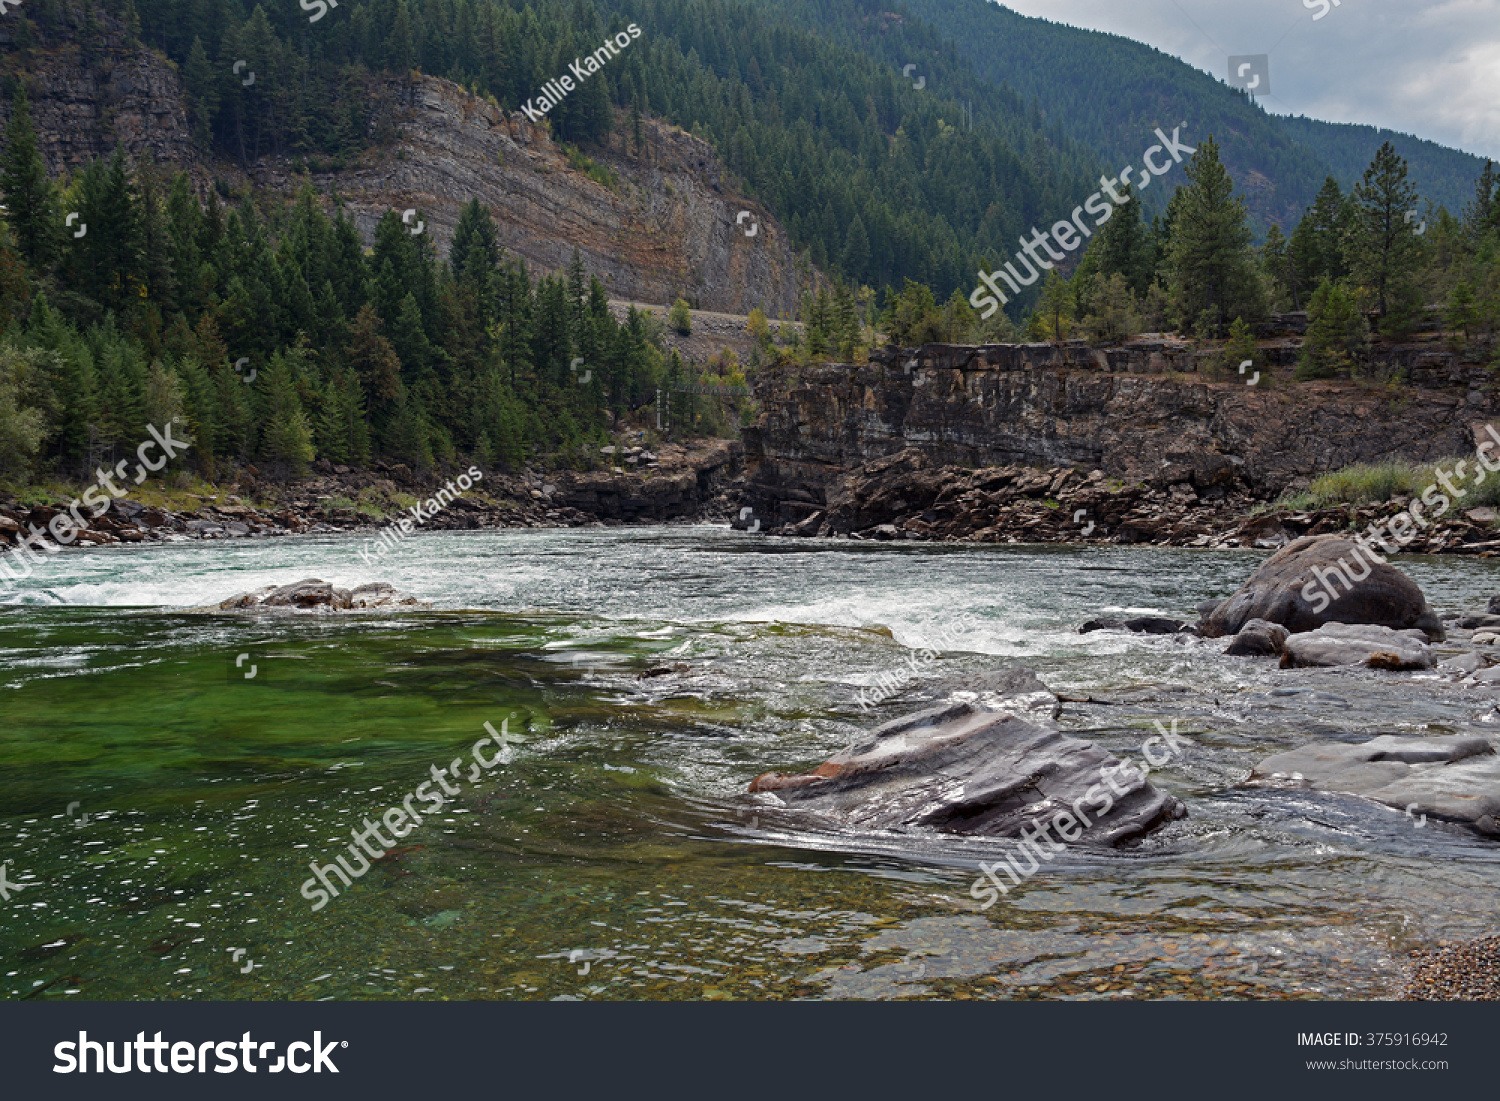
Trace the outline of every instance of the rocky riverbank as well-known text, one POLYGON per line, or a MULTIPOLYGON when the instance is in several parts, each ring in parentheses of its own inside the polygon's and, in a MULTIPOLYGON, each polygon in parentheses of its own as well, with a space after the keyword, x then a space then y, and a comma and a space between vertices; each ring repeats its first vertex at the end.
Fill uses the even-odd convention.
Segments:
MULTIPOLYGON (((795 523, 775 524, 760 512, 765 503, 752 484, 750 499, 762 502, 742 523, 776 535, 842 537, 854 539, 992 543, 1141 544, 1188 547, 1277 549, 1300 537, 1366 529, 1370 523, 1395 516, 1409 506, 1410 498, 1397 497, 1383 505, 1341 506, 1312 510, 1283 510, 1235 482, 1232 462, 1172 465, 1153 478, 1131 483, 1097 469, 1085 472, 1075 466, 1031 467, 1018 464, 973 469, 939 465, 922 449, 910 448, 872 461, 837 479, 827 489, 822 506, 795 523)), ((1495 509, 1452 511, 1415 535, 1405 550, 1412 553, 1460 553, 1491 557, 1500 552, 1495 509)))
MULTIPOLYGON (((216 492, 166 494, 152 486, 109 500, 109 510, 94 518, 88 506, 78 508, 85 525, 67 543, 90 546, 377 531, 408 517, 423 531, 603 526, 729 518, 738 496, 742 450, 736 441, 704 440, 647 451, 642 447, 611 446, 600 458, 605 469, 586 471, 488 473, 469 490, 434 509, 427 504, 450 479, 379 462, 366 471, 319 462, 310 478, 286 485, 257 480, 248 487, 235 483, 216 492)), ((48 505, 0 498, 0 547, 23 541, 57 543, 48 528, 68 508, 68 501, 57 495, 48 505)))
MULTIPOLYGON (((756 381, 762 416, 744 432, 748 480, 743 505, 755 513, 747 526, 779 534, 1008 543, 1102 542, 1273 549, 1301 535, 1337 531, 1402 511, 1405 499, 1353 509, 1275 510, 1276 502, 1305 490, 1318 475, 1348 466, 1396 459, 1417 463, 1473 454, 1486 426, 1500 422, 1500 410, 1484 367, 1454 353, 1419 344, 1383 346, 1371 378, 1301 382, 1294 379, 1295 333, 1262 344, 1263 372, 1254 386, 1229 376, 1210 349, 1166 338, 1139 339, 1117 348, 1096 349, 1075 341, 1062 345, 927 346, 876 352, 868 363, 772 368, 756 381)), ((1500 550, 1492 510, 1452 510, 1420 533, 1407 550, 1484 554, 1500 550)))

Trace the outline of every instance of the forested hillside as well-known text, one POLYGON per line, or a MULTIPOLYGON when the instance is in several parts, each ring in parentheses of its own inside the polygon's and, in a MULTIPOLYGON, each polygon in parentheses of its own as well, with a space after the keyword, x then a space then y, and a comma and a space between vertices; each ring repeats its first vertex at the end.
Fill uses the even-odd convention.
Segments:
MULTIPOLYGON (((8 116, 0 177, 6 207, 0 254, 0 476, 82 475, 168 418, 186 422, 196 443, 188 462, 206 474, 252 462, 295 474, 317 456, 356 463, 379 457, 425 467, 470 457, 513 465, 600 439, 614 418, 640 413, 659 386, 700 381, 702 368, 665 353, 647 317, 611 315, 603 286, 576 260, 565 272, 533 273, 501 249, 484 195, 464 206, 447 257, 390 211, 366 240, 329 189, 308 184, 307 162, 380 164, 404 115, 370 92, 378 84, 409 98, 417 71, 443 76, 515 111, 612 35, 625 43, 546 116, 572 167, 606 189, 618 185, 587 153, 608 136, 641 147, 641 117, 661 116, 702 137, 833 281, 804 304, 807 341, 777 348, 760 318, 755 356, 856 358, 868 350, 876 321, 898 341, 1008 339, 1020 321, 1033 339, 1120 340, 1148 328, 1232 338, 1229 353, 1253 355, 1247 326, 1277 308, 1311 307, 1308 374, 1357 372, 1369 349, 1369 314, 1385 337, 1411 333, 1427 304, 1443 303, 1450 328, 1484 339, 1500 319, 1500 201, 1493 173, 1468 186, 1472 201, 1426 230, 1405 216, 1422 199, 1405 160, 1386 144, 1347 192, 1319 171, 1320 162, 1237 96, 1162 56, 1136 71, 1106 72, 1121 48, 1105 36, 1081 36, 1067 66, 997 52, 980 72, 964 58, 994 17, 1065 47, 1063 30, 966 0, 913 0, 948 23, 926 23, 863 0, 539 0, 376 0, 366 5, 246 6, 239 0, 112 0, 100 6, 41 0, 5 25, 8 116), (191 125, 195 164, 129 163, 121 151, 71 170, 43 159, 26 92, 62 56, 102 71, 154 48, 180 69, 191 125), (1041 265, 1005 312, 986 308, 974 274, 996 266, 1086 198, 1102 169, 1070 134, 1138 156, 1146 133, 1181 124, 1177 87, 1227 136, 1185 135, 1198 150, 1161 214, 1127 199, 1077 256, 1041 265), (257 192, 224 182, 234 166, 275 159, 296 190, 257 192), (1045 71, 1076 82, 1073 99, 1025 100, 1045 71), (1256 248, 1254 215, 1271 197, 1287 227, 1256 248)), ((741 384, 738 363, 714 363, 715 380, 741 384)))
POLYGON ((1457 216, 1473 198, 1474 182, 1486 163, 1483 158, 1411 135, 1376 127, 1344 123, 1334 123, 1298 116, 1276 116, 1276 120, 1294 138, 1315 151, 1329 167, 1329 173, 1346 189, 1354 185, 1378 148, 1387 142, 1410 164, 1412 181, 1423 198, 1457 216))
MULTIPOLYGON (((1137 158, 1156 125, 1186 121, 1190 137, 1216 136, 1225 162, 1244 192, 1259 236, 1275 221, 1287 233, 1330 173, 1346 188, 1352 185, 1388 139, 1409 162, 1412 181, 1424 197, 1456 214, 1471 197, 1473 182, 1484 166, 1482 158, 1376 129, 1270 115, 1240 91, 1153 47, 1124 38, 1024 16, 988 0, 906 0, 910 11, 941 31, 985 78, 1034 102, 1048 124, 1059 126, 1114 167, 1137 158)), ((1145 196, 1147 209, 1160 210, 1166 196, 1145 196)), ((775 0, 803 7, 808 0, 775 0)))
MULTIPOLYGON (((165 51, 182 69, 201 141, 241 160, 268 154, 345 157, 387 135, 363 90, 365 73, 419 70, 456 81, 516 111, 575 60, 634 22, 642 36, 548 114, 558 139, 587 144, 616 127, 615 111, 658 115, 709 140, 754 195, 776 211, 815 264, 874 287, 912 277, 948 289, 964 284, 983 250, 1000 245, 1079 194, 1095 165, 1068 142, 1043 133, 1014 96, 996 96, 970 75, 977 125, 970 133, 950 95, 920 92, 893 67, 768 12, 764 5, 721 0, 544 1, 524 5, 517 0, 387 0, 333 9, 314 23, 295 5, 248 6, 237 0, 126 0, 138 14, 142 40, 165 51), (244 58, 258 76, 247 88, 232 66, 244 58)), ((56 30, 44 15, 37 21, 43 41, 56 30)), ((949 65, 964 66, 949 47, 949 65)))

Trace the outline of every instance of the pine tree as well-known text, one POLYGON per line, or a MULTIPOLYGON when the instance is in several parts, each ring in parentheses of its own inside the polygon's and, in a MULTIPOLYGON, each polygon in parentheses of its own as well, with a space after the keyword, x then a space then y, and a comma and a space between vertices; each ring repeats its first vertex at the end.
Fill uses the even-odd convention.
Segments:
POLYGON ((1120 344, 1140 331, 1141 320, 1137 300, 1123 274, 1117 272, 1104 279, 1101 288, 1094 297, 1090 311, 1083 321, 1083 326, 1090 340, 1100 344, 1120 344))
POLYGON ((1464 228, 1473 243, 1477 244, 1489 232, 1500 229, 1500 175, 1496 171, 1494 161, 1486 160, 1485 168, 1477 181, 1475 199, 1464 209, 1464 228))
POLYGON ((279 354, 273 357, 265 374, 266 416, 260 451, 262 458, 271 463, 283 465, 296 477, 304 476, 315 455, 312 432, 299 396, 290 357, 279 354))
POLYGON ((1312 206, 1308 208, 1303 221, 1307 225, 1305 267, 1301 273, 1305 287, 1314 287, 1325 278, 1335 280, 1345 279, 1350 270, 1347 253, 1349 233, 1353 216, 1352 200, 1344 195, 1332 176, 1326 178, 1312 206))
POLYGON ((1174 196, 1180 203, 1174 217, 1168 263, 1173 306, 1180 320, 1212 335, 1218 333, 1232 315, 1259 317, 1263 312, 1260 289, 1250 250, 1252 236, 1243 199, 1233 195, 1234 184, 1220 159, 1216 141, 1205 138, 1185 170, 1190 183, 1174 196))
POLYGON ((1446 314, 1447 326, 1462 332, 1466 341, 1470 338, 1472 329, 1477 325, 1480 319, 1477 300, 1472 284, 1466 280, 1460 280, 1455 286, 1449 299, 1446 314))
POLYGON ((0 189, 4 194, 7 221, 11 227, 17 252, 31 269, 39 274, 48 271, 58 252, 60 222, 57 214, 54 188, 47 176, 45 163, 40 153, 25 91, 18 82, 12 101, 12 114, 5 131, 6 149, 0 175, 0 189))
POLYGON ((183 68, 184 83, 191 103, 194 142, 203 150, 208 150, 213 145, 213 123, 218 107, 218 94, 217 81, 206 51, 201 40, 195 37, 183 68))
POLYGON ((1383 144, 1352 194, 1354 216, 1348 241, 1355 280, 1373 298, 1380 318, 1385 319, 1395 305, 1402 305, 1409 298, 1422 251, 1416 227, 1406 215, 1415 209, 1418 196, 1415 187, 1407 181, 1408 165, 1388 142, 1383 144))
POLYGON ((1325 279, 1314 292, 1309 308, 1309 325, 1301 353, 1297 373, 1297 379, 1322 378, 1355 373, 1356 358, 1365 344, 1367 327, 1352 294, 1342 284, 1325 279))
POLYGON ((1269 388, 1271 378, 1270 369, 1249 325, 1241 318, 1236 318, 1230 325, 1228 337, 1220 354, 1223 367, 1248 384, 1255 375, 1246 373, 1252 371, 1261 375, 1257 385, 1269 388))
POLYGON ((1283 235, 1278 225, 1272 223, 1268 230, 1266 240, 1261 249, 1261 258, 1272 300, 1270 308, 1275 309, 1289 307, 1294 310, 1300 309, 1299 285, 1290 255, 1290 243, 1283 235))
POLYGON ((864 223, 857 213, 849 224, 839 264, 847 278, 858 280, 867 274, 871 258, 871 252, 869 236, 864 223))
POLYGON ((1154 274, 1154 253, 1147 229, 1142 220, 1139 202, 1134 200, 1131 186, 1127 182, 1123 189, 1126 201, 1115 208, 1109 220, 1098 231, 1084 257, 1094 256, 1097 273, 1106 278, 1115 274, 1122 275, 1132 293, 1139 296, 1144 294, 1154 274))
POLYGON ((1069 283, 1054 269, 1049 271, 1033 319, 1033 331, 1039 338, 1060 343, 1071 337, 1070 328, 1076 312, 1073 294, 1069 283))

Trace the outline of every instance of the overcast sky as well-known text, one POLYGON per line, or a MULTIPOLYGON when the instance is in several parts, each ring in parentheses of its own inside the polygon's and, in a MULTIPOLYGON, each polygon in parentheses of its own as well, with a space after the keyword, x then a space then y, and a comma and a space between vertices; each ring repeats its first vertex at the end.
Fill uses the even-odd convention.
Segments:
POLYGON ((1121 35, 1150 44, 1220 78, 1227 77, 1228 55, 1269 54, 1271 96, 1261 100, 1267 111, 1378 126, 1409 133, 1500 160, 1500 0, 1341 0, 1264 0, 1005 0, 1004 6, 1027 15, 1121 35))

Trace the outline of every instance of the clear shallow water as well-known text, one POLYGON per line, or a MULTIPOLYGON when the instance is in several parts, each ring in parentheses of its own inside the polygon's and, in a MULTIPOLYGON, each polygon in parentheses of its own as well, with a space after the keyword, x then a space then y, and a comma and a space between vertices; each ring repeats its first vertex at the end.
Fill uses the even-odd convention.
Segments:
MULTIPOLYGON (((12 998, 1388 997, 1407 948, 1492 930, 1500 903, 1500 846, 1351 800, 1239 786, 1262 757, 1315 739, 1495 728, 1492 699, 1427 678, 1360 672, 1283 672, 1194 640, 1075 634, 1083 618, 1126 611, 1190 617, 1198 602, 1234 590, 1258 556, 1163 550, 905 546, 774 541, 711 527, 423 535, 369 567, 345 537, 84 551, 58 557, 0 601, 0 860, 16 889, 0 906, 0 996, 12 998), (1067 705, 1061 725, 1135 759, 1155 720, 1178 723, 1194 749, 1152 779, 1187 802, 1191 815, 1130 852, 1067 854, 986 912, 968 894, 979 861, 995 859, 994 843, 929 835, 855 834, 783 817, 742 794, 757 773, 813 767, 873 725, 961 690, 976 674, 1013 661, 1031 666, 1060 693, 1106 702, 1067 705), (312 860, 327 864, 366 816, 374 820, 504 720, 527 739, 504 765, 460 784, 458 795, 319 913, 298 893, 312 860), (346 585, 383 579, 436 605, 429 611, 333 618, 200 616, 183 609, 311 575, 346 585), (901 691, 865 710, 858 694, 895 672, 901 691)), ((1488 561, 1402 561, 1439 611, 1481 604, 1500 584, 1488 561)))

